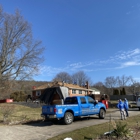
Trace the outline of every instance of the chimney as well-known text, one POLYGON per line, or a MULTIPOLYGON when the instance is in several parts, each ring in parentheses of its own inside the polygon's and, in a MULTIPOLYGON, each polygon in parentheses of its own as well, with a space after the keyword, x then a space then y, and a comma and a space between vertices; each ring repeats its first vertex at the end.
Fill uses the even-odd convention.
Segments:
POLYGON ((31 88, 34 90, 37 88, 34 86, 31 88))
POLYGON ((86 89, 89 89, 89 85, 87 80, 85 85, 86 89))
MULTIPOLYGON (((89 89, 89 84, 87 80, 86 82, 86 86, 85 84, 86 89, 89 89)), ((87 95, 89 95, 89 91, 87 91, 87 95)))
POLYGON ((62 81, 62 86, 64 86, 65 81, 62 81))

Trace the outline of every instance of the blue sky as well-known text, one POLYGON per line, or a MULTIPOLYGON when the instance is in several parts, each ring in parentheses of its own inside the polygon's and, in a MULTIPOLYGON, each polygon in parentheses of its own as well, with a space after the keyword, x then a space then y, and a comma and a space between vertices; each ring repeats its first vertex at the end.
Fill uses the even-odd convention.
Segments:
POLYGON ((10 13, 14 13, 15 9, 19 9, 21 13, 28 22, 32 24, 33 34, 36 39, 42 40, 43 44, 46 48, 43 54, 46 61, 40 64, 40 73, 33 79, 40 81, 48 81, 52 80, 55 75, 60 72, 68 72, 70 75, 78 71, 84 71, 91 80, 95 83, 100 81, 104 82, 105 78, 111 76, 132 76, 135 80, 140 81, 140 0, 0 0, 0 4, 2 5, 5 12, 10 13))

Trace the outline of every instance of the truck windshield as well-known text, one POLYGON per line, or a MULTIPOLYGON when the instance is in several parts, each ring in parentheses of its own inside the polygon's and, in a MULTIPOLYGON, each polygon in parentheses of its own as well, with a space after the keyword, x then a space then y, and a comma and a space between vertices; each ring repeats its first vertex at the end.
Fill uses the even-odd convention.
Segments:
POLYGON ((77 99, 76 97, 71 97, 73 98, 66 98, 66 101, 65 99, 64 104, 78 104, 77 99))

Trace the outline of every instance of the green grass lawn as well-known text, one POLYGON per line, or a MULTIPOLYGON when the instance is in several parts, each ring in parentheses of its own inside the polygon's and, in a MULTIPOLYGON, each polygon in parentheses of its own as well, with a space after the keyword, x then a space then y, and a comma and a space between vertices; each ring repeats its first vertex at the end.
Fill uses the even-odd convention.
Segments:
MULTIPOLYGON (((49 140, 64 140, 64 138, 69 137, 73 139, 74 140, 87 140, 94 139, 100 136, 101 135, 102 135, 106 132, 111 131, 109 130, 113 130, 113 124, 115 124, 110 122, 110 121, 107 123, 101 124, 88 127, 87 127, 80 129, 70 132, 62 134, 52 138, 48 139, 49 140)), ((140 118, 140 114, 139 116, 131 117, 124 121, 121 121, 122 124, 127 124, 127 128, 131 129, 140 130, 140 124, 138 124, 140 118)), ((120 121, 121 120, 117 120, 116 123, 119 123, 120 121)), ((139 137, 135 135, 134 135, 133 137, 139 137)), ((139 138, 140 140, 140 137, 139 138)))

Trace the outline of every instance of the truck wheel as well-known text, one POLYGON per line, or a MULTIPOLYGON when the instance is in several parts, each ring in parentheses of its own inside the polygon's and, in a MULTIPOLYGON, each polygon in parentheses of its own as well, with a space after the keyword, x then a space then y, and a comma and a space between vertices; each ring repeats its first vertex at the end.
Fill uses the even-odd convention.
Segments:
POLYGON ((70 112, 66 112, 64 118, 64 123, 67 125, 71 124, 73 122, 74 118, 73 114, 70 112))
POLYGON ((99 116, 100 119, 104 119, 105 118, 105 114, 106 114, 104 109, 100 109, 99 116))

